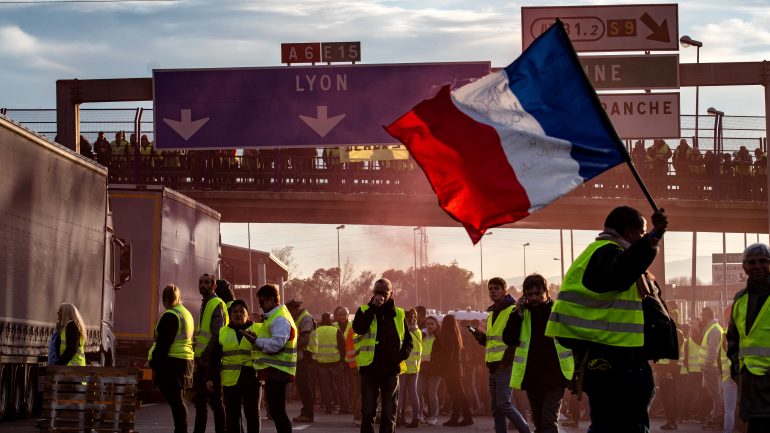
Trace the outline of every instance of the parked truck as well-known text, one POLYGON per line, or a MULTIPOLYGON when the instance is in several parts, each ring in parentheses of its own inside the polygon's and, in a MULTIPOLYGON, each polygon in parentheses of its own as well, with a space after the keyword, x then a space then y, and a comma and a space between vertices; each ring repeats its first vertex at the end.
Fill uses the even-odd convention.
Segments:
POLYGON ((162 289, 169 284, 176 284, 181 290, 183 303, 197 321, 202 297, 198 289, 198 277, 204 273, 218 275, 221 251, 220 244, 220 213, 180 193, 162 186, 128 185, 110 185, 110 196, 113 212, 115 231, 131 245, 133 250, 132 278, 116 293, 115 334, 117 338, 117 365, 138 367, 143 371, 141 389, 146 392, 151 384, 151 372, 147 364, 147 355, 154 338, 154 327, 164 310, 161 300, 162 289))
POLYGON ((29 415, 39 402, 38 384, 42 383, 40 377, 46 365, 50 339, 57 325, 57 312, 61 303, 72 303, 80 310, 87 331, 85 351, 88 362, 111 365, 115 354, 115 339, 113 331, 115 289, 130 278, 130 246, 113 235, 107 190, 107 172, 105 168, 19 125, 0 115, 0 268, 0 407, 0 418, 29 415))

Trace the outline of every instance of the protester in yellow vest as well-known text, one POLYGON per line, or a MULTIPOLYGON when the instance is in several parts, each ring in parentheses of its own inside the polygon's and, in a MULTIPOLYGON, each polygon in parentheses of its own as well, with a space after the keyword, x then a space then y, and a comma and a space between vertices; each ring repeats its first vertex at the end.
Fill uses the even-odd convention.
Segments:
POLYGON ((701 342, 701 360, 703 363, 703 382, 708 396, 710 400, 710 407, 709 418, 705 424, 706 427, 715 428, 721 428, 723 420, 723 404, 721 392, 721 373, 719 369, 720 343, 723 330, 715 316, 714 310, 710 307, 704 307, 701 316, 701 327, 703 330, 703 334, 701 342))
POLYGON ((478 342, 485 347, 485 360, 489 373, 489 383, 491 399, 491 406, 493 413, 495 433, 506 433, 509 419, 521 433, 530 433, 529 426, 512 402, 512 391, 510 384, 515 348, 506 346, 503 340, 503 331, 515 306, 515 300, 507 291, 507 283, 503 278, 495 277, 488 281, 488 295, 493 304, 488 310, 486 333, 474 328, 469 328, 478 342))
POLYGON ((360 336, 356 346, 356 360, 361 376, 362 420, 361 433, 373 433, 378 395, 382 401, 380 432, 391 432, 395 430, 396 416, 396 407, 399 384, 398 374, 402 372, 402 362, 408 358, 413 346, 411 334, 407 330, 404 310, 395 306, 392 296, 392 284, 388 279, 382 278, 374 282, 373 295, 368 303, 358 308, 353 323, 353 331, 360 336))
POLYGON ((526 390, 532 417, 537 432, 558 432, 558 416, 564 391, 573 375, 575 366, 572 351, 564 347, 552 338, 544 336, 545 329, 553 304, 548 293, 548 283, 541 274, 530 274, 523 282, 523 294, 517 302, 514 311, 510 316, 503 332, 503 340, 506 345, 516 347, 511 376, 511 388, 526 390))
MULTIPOLYGON (((669 224, 663 210, 652 213, 654 229, 646 234, 646 220, 637 210, 624 205, 612 210, 606 218, 603 231, 573 263, 566 274, 546 328, 545 336, 556 337, 557 341, 575 352, 578 365, 585 365, 582 384, 589 398, 591 424, 589 431, 599 433, 609 432, 644 433, 649 431, 649 408, 654 392, 655 386, 649 361, 651 355, 661 347, 677 349, 674 333, 669 332, 668 340, 657 338, 645 341, 645 322, 642 297, 647 297, 667 317, 665 306, 660 300, 659 289, 647 271, 658 251, 658 245, 669 224)), ((673 322, 669 317, 666 323, 667 331, 672 331, 673 322)))
POLYGON ((253 345, 259 351, 255 365, 258 375, 258 379, 265 382, 265 398, 271 418, 275 424, 277 433, 291 433, 292 426, 286 411, 286 386, 293 381, 297 371, 297 328, 291 315, 286 307, 280 304, 280 296, 277 285, 268 284, 261 287, 257 293, 259 304, 264 314, 263 321, 253 345))
POLYGON ((313 317, 307 309, 303 308, 303 302, 298 299, 291 299, 286 305, 293 318, 295 324, 298 330, 298 339, 297 346, 298 352, 296 378, 296 386, 299 392, 302 405, 299 415, 293 418, 293 422, 304 423, 310 423, 314 422, 315 390, 314 378, 311 372, 314 366, 314 361, 312 356, 317 350, 317 342, 316 323, 313 317))
POLYGON ((246 433, 259 433, 260 428, 259 404, 261 387, 257 379, 254 367, 257 356, 252 346, 262 325, 254 323, 249 317, 248 306, 244 300, 238 299, 232 302, 229 312, 229 325, 221 328, 212 350, 209 368, 209 379, 207 383, 208 389, 213 389, 215 379, 221 380, 222 390, 225 407, 226 428, 228 432, 242 432, 243 428, 241 413, 245 413, 246 423, 246 433))
POLYGON ((408 331, 411 335, 412 339, 413 347, 405 363, 406 367, 406 371, 400 375, 401 398, 399 402, 399 413, 397 419, 397 426, 403 425, 407 428, 419 428, 419 417, 422 412, 417 390, 418 375, 420 370, 422 347, 422 332, 417 326, 417 313, 415 309, 409 309, 405 314, 408 331), (413 417, 411 422, 405 423, 405 412, 407 403, 411 403, 412 413, 413 417))
POLYGON ((353 413, 353 420, 360 425, 360 410, 361 406, 360 395, 360 378, 355 361, 355 334, 352 328, 352 322, 349 321, 349 310, 343 306, 338 306, 334 312, 335 326, 342 331, 345 342, 345 357, 343 365, 343 373, 344 389, 350 397, 350 405, 346 408, 341 407, 339 412, 342 414, 353 413))
POLYGON ((181 290, 171 283, 162 290, 162 302, 166 311, 162 314, 155 327, 154 335, 155 340, 148 354, 149 364, 153 371, 153 381, 171 408, 174 421, 174 433, 187 433, 187 409, 184 398, 185 389, 191 388, 193 380, 193 363, 194 355, 192 341, 194 329, 194 320, 191 314, 181 303, 181 290))
POLYGON ((321 393, 327 415, 334 412, 334 401, 340 402, 340 412, 349 414, 349 396, 344 382, 343 369, 347 368, 343 362, 345 355, 345 341, 341 330, 333 324, 330 313, 323 313, 320 324, 316 330, 317 338, 317 350, 313 356, 316 363, 316 370, 321 388, 321 393))
POLYGON ((195 369, 193 380, 194 384, 194 401, 196 412, 195 423, 193 433, 205 433, 206 429, 208 413, 207 402, 214 414, 215 433, 225 433, 225 415, 221 392, 221 385, 218 378, 214 379, 214 384, 211 390, 207 387, 208 371, 213 343, 221 328, 228 325, 228 317, 225 304, 214 292, 215 288, 215 277, 210 274, 204 274, 199 277, 199 292, 203 297, 199 313, 199 319, 196 325, 196 332, 194 349, 195 369))
POLYGON ((84 324, 79 312, 73 304, 66 303, 62 303, 57 312, 57 326, 60 331, 58 337, 59 341, 56 345, 59 355, 56 365, 73 366, 86 366, 85 351, 86 332, 84 324))
POLYGON ((732 378, 738 383, 740 407, 740 416, 747 424, 747 433, 769 432, 770 428, 770 369, 770 304, 770 248, 764 244, 758 243, 747 246, 743 254, 743 269, 747 276, 746 288, 738 292, 735 297, 727 333, 727 356, 730 361, 732 378))

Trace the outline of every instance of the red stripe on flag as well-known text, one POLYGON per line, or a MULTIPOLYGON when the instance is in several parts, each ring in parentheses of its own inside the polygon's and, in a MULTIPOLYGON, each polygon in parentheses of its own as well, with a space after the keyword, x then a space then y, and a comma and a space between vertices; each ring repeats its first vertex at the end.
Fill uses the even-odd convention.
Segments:
POLYGON ((486 229, 519 220, 529 215, 530 202, 525 191, 507 160, 498 135, 493 127, 477 122, 459 110, 451 100, 449 86, 444 86, 434 98, 422 102, 385 129, 405 145, 426 174, 439 199, 440 206, 454 218, 463 223, 474 244, 480 240, 486 229))

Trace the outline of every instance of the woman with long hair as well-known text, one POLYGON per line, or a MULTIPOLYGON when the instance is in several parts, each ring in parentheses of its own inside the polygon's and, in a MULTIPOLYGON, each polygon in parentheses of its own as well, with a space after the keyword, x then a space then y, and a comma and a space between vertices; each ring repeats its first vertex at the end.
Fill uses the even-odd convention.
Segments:
POLYGON ((56 365, 73 366, 85 366, 86 364, 84 347, 86 339, 86 330, 81 315, 74 305, 67 303, 62 303, 57 313, 57 326, 59 333, 55 346, 57 347, 59 356, 56 365))
POLYGON ((426 328, 426 334, 422 341, 422 349, 420 367, 420 371, 417 379, 418 391, 418 396, 421 400, 426 394, 428 397, 427 406, 424 400, 420 401, 420 408, 428 408, 428 415, 424 420, 425 424, 434 425, 437 423, 437 418, 439 409, 438 390, 441 379, 433 353, 441 327, 435 316, 430 316, 425 319, 424 324, 426 328))
MULTIPOLYGON (((474 424, 467 399, 462 386, 462 367, 461 356, 463 345, 456 319, 453 315, 446 315, 443 320, 440 333, 440 343, 437 354, 440 358, 440 373, 446 384, 448 393, 452 402, 452 413, 450 419, 442 425, 447 426, 466 426, 474 424), (462 412, 462 420, 459 419, 462 412)), ((434 352, 438 349, 434 346, 434 352)))

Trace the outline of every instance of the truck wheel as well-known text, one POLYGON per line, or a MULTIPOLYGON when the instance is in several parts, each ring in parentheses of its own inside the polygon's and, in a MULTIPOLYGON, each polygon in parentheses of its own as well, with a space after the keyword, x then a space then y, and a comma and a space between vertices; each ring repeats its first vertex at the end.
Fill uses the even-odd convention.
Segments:
POLYGON ((26 383, 25 370, 23 366, 18 366, 15 370, 13 385, 13 412, 17 418, 23 418, 23 414, 25 405, 24 401, 26 393, 26 383))
POLYGON ((27 377, 26 384, 24 406, 24 411, 27 417, 31 416, 36 408, 37 400, 37 396, 38 370, 36 365, 30 365, 26 372, 27 377))
POLYGON ((10 411, 11 389, 11 384, 10 375, 11 369, 9 365, 0 365, 0 419, 7 419, 10 411))

